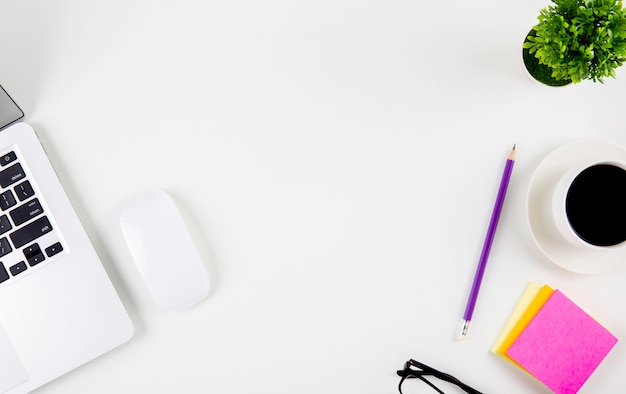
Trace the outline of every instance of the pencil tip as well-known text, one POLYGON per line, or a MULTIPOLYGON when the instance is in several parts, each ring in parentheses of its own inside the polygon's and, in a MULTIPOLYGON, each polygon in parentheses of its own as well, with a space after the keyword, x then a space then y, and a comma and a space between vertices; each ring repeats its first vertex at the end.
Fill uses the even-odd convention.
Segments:
POLYGON ((514 144, 514 145, 510 152, 508 156, 508 160, 512 160, 513 161, 515 160, 516 150, 516 144, 514 144))

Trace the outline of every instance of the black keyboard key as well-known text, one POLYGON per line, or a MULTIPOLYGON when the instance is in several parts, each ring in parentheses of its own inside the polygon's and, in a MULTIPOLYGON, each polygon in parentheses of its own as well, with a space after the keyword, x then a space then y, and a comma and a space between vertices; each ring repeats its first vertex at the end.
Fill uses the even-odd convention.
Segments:
POLYGON ((0 216, 0 235, 3 234, 12 229, 12 226, 7 216, 8 215, 4 215, 0 216))
POLYGON ((17 158, 16 153, 12 151, 0 157, 0 165, 3 167, 16 160, 17 158))
POLYGON ((37 198, 36 198, 28 202, 15 209, 10 212, 11 217, 15 225, 18 226, 42 214, 43 210, 37 198))
POLYGON ((15 164, 0 172, 0 187, 5 188, 26 177, 23 167, 18 163, 15 164))
POLYGON ((60 242, 58 242, 54 244, 45 249, 45 251, 48 257, 51 257, 63 251, 63 248, 60 242))
POLYGON ((32 267, 44 261, 45 259, 45 255, 44 257, 43 253, 39 253, 39 254, 32 257, 27 260, 29 265, 32 267))
POLYGON ((1 283, 9 279, 9 275, 6 269, 2 263, 0 261, 0 283, 1 283))
POLYGON ((9 269, 11 273, 11 275, 15 276, 23 272, 27 269, 26 263, 23 261, 20 262, 10 267, 9 269))
POLYGON ((15 187, 14 191, 20 201, 23 201, 33 196, 34 195, 34 191, 29 181, 24 181, 15 187))
POLYGON ((0 194, 0 207, 3 211, 8 209, 15 205, 17 203, 13 194, 11 190, 8 190, 0 194))
POLYGON ((8 240, 6 237, 4 237, 0 239, 0 257, 4 256, 11 252, 13 250, 12 249, 8 240))
POLYGON ((25 245, 33 241, 39 237, 49 232, 53 229, 47 217, 43 216, 10 234, 11 241, 12 241, 15 248, 20 248, 25 245))
POLYGON ((36 254, 41 253, 41 250, 38 244, 36 243, 33 244, 23 249, 24 256, 27 258, 28 258, 36 254))
POLYGON ((24 255, 28 262, 31 267, 35 266, 45 260, 45 257, 42 252, 38 244, 36 243, 29 246, 23 250, 24 255))

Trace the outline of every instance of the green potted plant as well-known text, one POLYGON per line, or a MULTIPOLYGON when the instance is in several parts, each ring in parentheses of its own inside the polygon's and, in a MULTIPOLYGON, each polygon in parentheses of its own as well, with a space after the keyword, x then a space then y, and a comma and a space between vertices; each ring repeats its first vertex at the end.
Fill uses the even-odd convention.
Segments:
POLYGON ((552 0, 553 4, 541 10, 538 17, 539 23, 532 28, 523 45, 523 57, 526 68, 534 78, 550 86, 558 86, 589 80, 602 83, 605 77, 615 77, 615 69, 623 64, 626 59, 626 12, 622 7, 622 0, 552 0))

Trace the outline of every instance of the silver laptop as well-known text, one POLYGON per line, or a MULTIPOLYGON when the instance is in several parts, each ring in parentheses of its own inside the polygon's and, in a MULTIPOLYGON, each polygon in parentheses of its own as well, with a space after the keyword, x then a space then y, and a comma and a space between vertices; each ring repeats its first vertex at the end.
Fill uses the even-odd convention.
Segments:
POLYGON ((86 234, 34 130, 21 120, 24 114, 0 86, 0 127, 4 127, 0 132, 0 394, 27 393, 129 340, 133 333, 133 326, 86 234))

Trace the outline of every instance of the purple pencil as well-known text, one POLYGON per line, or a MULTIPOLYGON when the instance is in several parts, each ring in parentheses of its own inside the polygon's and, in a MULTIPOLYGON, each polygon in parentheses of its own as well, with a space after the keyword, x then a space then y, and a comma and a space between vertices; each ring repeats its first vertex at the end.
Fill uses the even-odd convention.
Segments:
POLYGON ((463 318, 462 328, 460 334, 461 339, 467 337, 470 323, 473 314, 481 284, 487 263, 490 251, 505 198, 515 159, 515 144, 508 155, 502 177, 486 235, 471 289, 463 318))

